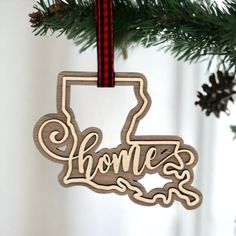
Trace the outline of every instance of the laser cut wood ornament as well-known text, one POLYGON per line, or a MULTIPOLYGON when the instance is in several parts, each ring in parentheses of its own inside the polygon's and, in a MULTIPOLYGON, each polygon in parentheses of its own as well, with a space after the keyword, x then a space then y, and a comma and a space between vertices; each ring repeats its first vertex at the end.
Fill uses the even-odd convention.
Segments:
POLYGON ((57 114, 49 114, 41 118, 36 125, 34 131, 34 140, 39 150, 49 159, 63 164, 63 169, 59 176, 60 183, 64 186, 82 185, 100 193, 109 193, 113 192, 122 195, 127 194, 131 200, 139 204, 149 206, 159 204, 164 207, 170 207, 175 200, 180 201, 185 208, 189 209, 193 209, 199 206, 202 200, 202 196, 200 192, 191 185, 193 180, 193 168, 196 164, 198 159, 196 151, 190 146, 184 144, 181 138, 176 136, 136 136, 135 133, 139 122, 146 114, 151 104, 151 100, 147 92, 147 82, 145 78, 142 74, 134 73, 116 73, 116 86, 133 86, 136 98, 138 103, 129 113, 125 123, 121 132, 121 142, 117 147, 110 149, 106 148, 98 149, 102 139, 102 131, 96 127, 92 127, 82 131, 77 123, 73 112, 70 106, 70 93, 72 85, 86 85, 97 86, 97 73, 73 72, 64 72, 59 75, 57 93, 57 114), (151 174, 158 174, 171 181, 162 187, 158 187, 147 192, 144 187, 140 182, 146 173, 151 174))

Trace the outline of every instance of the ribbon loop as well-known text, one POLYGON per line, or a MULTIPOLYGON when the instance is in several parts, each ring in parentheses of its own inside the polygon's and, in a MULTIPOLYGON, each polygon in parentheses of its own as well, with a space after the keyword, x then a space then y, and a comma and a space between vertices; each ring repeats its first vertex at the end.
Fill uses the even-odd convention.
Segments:
POLYGON ((114 87, 115 83, 114 64, 114 39, 113 16, 113 5, 112 0, 96 0, 95 6, 96 10, 96 18, 97 40, 97 46, 98 76, 98 80, 97 87, 114 87))

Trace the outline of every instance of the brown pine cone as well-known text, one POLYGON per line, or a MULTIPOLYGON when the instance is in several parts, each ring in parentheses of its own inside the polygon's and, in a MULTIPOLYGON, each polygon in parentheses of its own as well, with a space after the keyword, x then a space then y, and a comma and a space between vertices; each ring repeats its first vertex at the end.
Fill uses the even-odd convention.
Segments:
POLYGON ((216 117, 220 117, 220 112, 228 112, 228 102, 231 101, 233 102, 233 94, 235 94, 236 93, 233 89, 235 85, 234 76, 235 75, 230 75, 226 72, 217 71, 217 79, 215 74, 212 74, 209 78, 210 86, 206 84, 203 84, 202 87, 205 94, 198 92, 197 96, 199 100, 195 102, 195 105, 199 105, 205 112, 205 113, 208 117, 211 113, 214 113, 216 117))

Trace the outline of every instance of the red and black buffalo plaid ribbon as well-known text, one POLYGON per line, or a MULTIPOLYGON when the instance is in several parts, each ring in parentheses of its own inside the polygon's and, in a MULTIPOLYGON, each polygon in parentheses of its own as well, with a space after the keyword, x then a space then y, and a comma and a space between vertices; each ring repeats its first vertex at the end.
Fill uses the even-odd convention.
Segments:
POLYGON ((98 87, 114 87, 115 83, 114 66, 114 43, 113 20, 113 7, 112 0, 96 0, 95 4, 96 8, 96 18, 97 40, 97 46, 98 68, 98 87))

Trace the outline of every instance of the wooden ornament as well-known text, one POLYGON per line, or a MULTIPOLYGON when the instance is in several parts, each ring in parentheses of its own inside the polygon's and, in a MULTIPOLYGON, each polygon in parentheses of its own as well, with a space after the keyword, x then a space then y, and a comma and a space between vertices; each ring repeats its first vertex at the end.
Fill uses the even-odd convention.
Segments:
POLYGON ((37 123, 34 130, 34 139, 37 146, 41 153, 51 160, 61 163, 64 166, 62 171, 59 175, 59 181, 64 186, 82 185, 100 193, 109 193, 113 192, 122 195, 127 194, 131 200, 139 204, 149 206, 159 204, 164 207, 169 207, 176 200, 180 201, 186 209, 193 209, 199 206, 202 200, 202 196, 200 192, 191 185, 193 180, 193 168, 196 164, 198 159, 196 151, 191 146, 185 145, 180 137, 174 136, 136 136, 135 133, 140 119, 144 117, 148 110, 151 104, 151 100, 147 92, 147 82, 145 78, 142 74, 134 73, 116 73, 115 86, 133 86, 137 101, 137 105, 129 112, 128 116, 121 132, 121 142, 117 147, 109 149, 108 148, 98 149, 102 139, 102 131, 94 127, 81 131, 75 119, 74 113, 70 107, 70 96, 71 86, 76 85, 86 85, 97 86, 97 74, 84 72, 64 72, 59 75, 57 93, 57 113, 44 116, 37 123), (158 174, 162 177, 170 181, 162 187, 158 187, 147 192, 144 187, 140 182, 146 173, 151 174, 158 174))

